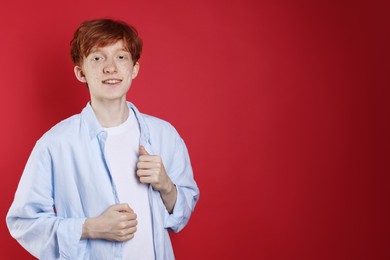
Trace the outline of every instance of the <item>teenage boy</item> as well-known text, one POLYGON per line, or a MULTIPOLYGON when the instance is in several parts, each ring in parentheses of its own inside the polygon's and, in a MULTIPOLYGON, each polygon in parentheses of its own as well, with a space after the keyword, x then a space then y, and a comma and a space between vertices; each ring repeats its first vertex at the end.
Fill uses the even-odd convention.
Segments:
POLYGON ((199 190, 194 180, 189 157, 185 144, 173 127, 165 121, 140 113, 132 103, 126 101, 126 95, 139 70, 139 60, 142 48, 142 42, 135 28, 123 22, 109 19, 96 19, 83 22, 76 31, 71 42, 71 57, 75 64, 74 71, 78 80, 86 84, 90 94, 90 101, 80 114, 75 115, 57 124, 38 140, 27 163, 16 192, 14 201, 7 215, 7 224, 11 234, 24 248, 37 258, 45 259, 175 259, 167 230, 178 232, 187 224, 199 196, 199 190))

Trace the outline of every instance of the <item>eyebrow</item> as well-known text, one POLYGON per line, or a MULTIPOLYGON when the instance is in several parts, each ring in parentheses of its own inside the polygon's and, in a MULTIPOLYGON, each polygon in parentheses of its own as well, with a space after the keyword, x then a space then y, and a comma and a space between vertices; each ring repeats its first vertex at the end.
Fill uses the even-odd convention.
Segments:
MULTIPOLYGON (((100 52, 102 48, 105 48, 103 47, 95 47, 91 49, 89 53, 91 54, 92 53, 100 52)), ((122 48, 116 51, 122 51, 130 53, 130 51, 125 48, 122 48)))

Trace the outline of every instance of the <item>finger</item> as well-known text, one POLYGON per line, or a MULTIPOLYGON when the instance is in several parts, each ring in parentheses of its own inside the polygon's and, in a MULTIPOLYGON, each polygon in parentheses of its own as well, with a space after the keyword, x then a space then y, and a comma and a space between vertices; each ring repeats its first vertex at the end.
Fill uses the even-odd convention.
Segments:
POLYGON ((121 242, 127 241, 132 239, 133 237, 134 239, 135 234, 133 234, 136 232, 134 232, 132 233, 131 233, 127 235, 123 236, 119 236, 116 240, 116 241, 121 242))
POLYGON ((146 177, 140 177, 140 182, 146 184, 152 184, 154 182, 154 178, 148 176, 146 177))
POLYGON ((138 161, 143 162, 161 162, 161 158, 159 156, 149 155, 140 155, 138 159, 138 161))
POLYGON ((140 146, 139 153, 141 155, 150 155, 146 150, 144 147, 145 146, 140 146))
POLYGON ((137 231, 137 227, 135 226, 132 227, 127 230, 129 234, 133 234, 137 231))
POLYGON ((140 177, 149 177, 153 176, 158 175, 159 171, 155 169, 140 169, 138 170, 137 171, 137 176, 140 177))
POLYGON ((123 221, 119 224, 119 228, 122 230, 127 230, 131 228, 136 227, 138 225, 138 221, 135 219, 130 220, 123 221))
POLYGON ((137 215, 136 214, 132 212, 132 213, 125 212, 121 212, 120 220, 123 221, 127 222, 128 221, 136 221, 137 217, 137 215))
POLYGON ((119 212, 124 212, 133 213, 133 211, 127 203, 123 203, 121 204, 116 204, 112 206, 112 209, 119 212))
POLYGON ((138 225, 138 221, 135 219, 128 221, 126 229, 127 228, 133 228, 137 226, 138 225))
POLYGON ((137 164, 137 168, 140 169, 160 169, 161 167, 161 163, 156 161, 139 161, 137 164))
POLYGON ((121 237, 125 237, 131 234, 133 234, 137 231, 137 227, 135 226, 134 226, 130 228, 125 228, 120 230, 120 231, 117 232, 117 236, 121 237))

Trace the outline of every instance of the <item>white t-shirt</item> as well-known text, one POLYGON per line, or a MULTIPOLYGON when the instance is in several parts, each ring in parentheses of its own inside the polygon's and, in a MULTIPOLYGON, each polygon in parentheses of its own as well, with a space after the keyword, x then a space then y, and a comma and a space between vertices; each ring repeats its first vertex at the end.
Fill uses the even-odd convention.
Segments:
POLYGON ((110 169, 111 175, 117 191, 119 199, 121 203, 128 203, 137 215, 137 219, 138 223, 134 238, 128 241, 123 243, 123 259, 128 260, 132 259, 137 260, 154 260, 154 252, 151 215, 148 194, 148 185, 140 183, 136 171, 136 165, 138 160, 139 150, 139 141, 140 135, 139 126, 133 111, 130 109, 128 119, 122 124, 118 126, 110 128, 104 128, 107 132, 107 139, 105 145, 105 153, 110 169))

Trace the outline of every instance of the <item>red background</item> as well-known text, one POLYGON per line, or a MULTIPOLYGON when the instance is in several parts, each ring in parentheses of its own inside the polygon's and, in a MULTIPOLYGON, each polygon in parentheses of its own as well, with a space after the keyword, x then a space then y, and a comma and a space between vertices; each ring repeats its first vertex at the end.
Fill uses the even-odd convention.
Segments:
POLYGON ((1 166, 0 242, 2 259, 34 259, 10 237, 4 221, 26 161, 36 140, 55 123, 80 111, 88 101, 88 91, 75 79, 69 55, 69 42, 74 31, 82 20, 99 17, 111 17, 124 20, 136 26, 144 40, 144 53, 140 60, 141 70, 128 96, 142 111, 170 121, 178 130, 188 145, 201 195, 199 203, 189 224, 181 233, 172 236, 177 259, 390 259, 389 156, 390 141, 389 70, 389 10, 384 1, 263 1, 259 0, 137 1, 98 1, 94 0, 42 1, 12 1, 1 2, 0 72, 1 76, 1 166))

